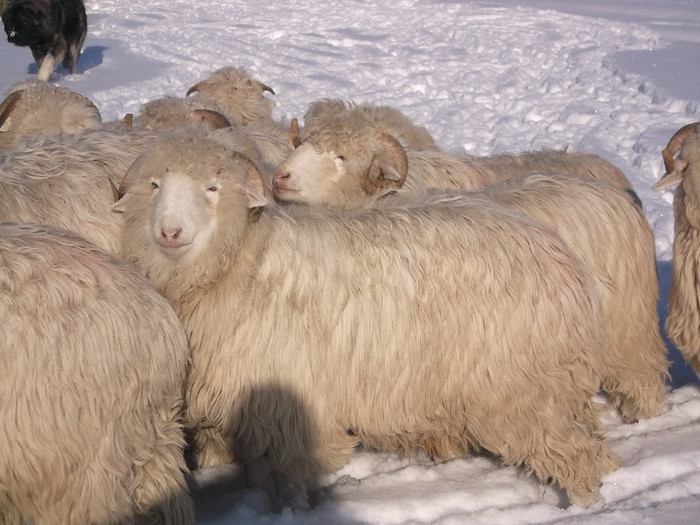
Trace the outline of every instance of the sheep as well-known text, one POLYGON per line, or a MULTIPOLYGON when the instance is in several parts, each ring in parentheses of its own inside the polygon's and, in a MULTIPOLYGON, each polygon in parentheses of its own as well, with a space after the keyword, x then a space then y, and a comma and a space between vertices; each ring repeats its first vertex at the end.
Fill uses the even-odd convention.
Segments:
POLYGON ((212 100, 202 97, 181 98, 173 96, 166 96, 148 102, 141 107, 138 114, 129 119, 130 124, 126 127, 134 127, 140 129, 148 129, 161 131, 172 129, 185 123, 198 116, 213 116, 220 115, 219 119, 224 119, 218 123, 214 122, 214 126, 223 127, 232 125, 228 119, 224 117, 218 105, 212 100))
POLYGON ((633 188, 620 169, 596 155, 542 150, 517 156, 501 155, 490 157, 457 156, 437 151, 419 151, 404 148, 396 137, 384 130, 380 129, 361 112, 326 99, 312 103, 307 112, 296 150, 278 167, 273 183, 276 197, 281 201, 308 202, 313 197, 319 197, 321 187, 327 191, 323 202, 329 202, 334 198, 350 198, 348 191, 337 192, 336 187, 359 188, 356 201, 337 203, 344 207, 359 207, 368 195, 379 195, 403 186, 410 191, 418 191, 425 187, 480 189, 502 180, 537 171, 578 174, 609 181, 626 189, 633 188))
POLYGON ((181 414, 189 352, 184 331, 168 302, 137 272, 72 233, 43 225, 0 224, 0 399, 0 523, 85 524, 133 523, 134 518, 175 525, 194 523, 193 508, 185 480, 184 441, 181 414))
POLYGON ((275 106, 275 102, 264 96, 265 91, 275 95, 274 90, 260 81, 253 79, 243 68, 225 67, 215 71, 206 79, 198 82, 187 90, 186 97, 196 93, 213 100, 233 124, 238 123, 245 125, 255 122, 266 121, 272 121, 272 111, 275 106))
MULTIPOLYGON (((277 142, 275 136, 267 136, 260 132, 250 130, 247 126, 238 124, 232 125, 228 118, 221 113, 214 102, 202 97, 190 97, 186 99, 169 96, 153 100, 144 105, 136 116, 127 115, 124 120, 126 127, 130 129, 136 128, 163 131, 200 121, 207 127, 213 130, 224 129, 228 131, 217 131, 213 134, 223 143, 228 143, 234 150, 244 152, 265 175, 265 179, 268 183, 268 195, 272 195, 271 181, 276 167, 284 156, 292 151, 290 146, 281 146, 282 153, 270 155, 271 151, 269 147, 262 152, 260 146, 270 145, 277 142)), ((272 151, 278 151, 277 147, 273 147, 272 151)))
POLYGON ((73 135, 56 138, 35 139, 9 153, 0 164, 0 221, 11 222, 29 222, 49 224, 76 232, 101 248, 115 255, 120 254, 121 230, 122 226, 120 217, 110 212, 110 207, 118 198, 118 188, 128 169, 143 148, 157 135, 153 132, 142 132, 118 133, 103 131, 88 131, 73 135))
MULTIPOLYGON (((335 119, 336 115, 342 116, 347 113, 357 113, 378 129, 388 133, 397 139, 404 147, 416 150, 441 151, 434 139, 424 127, 417 126, 407 117, 397 109, 387 106, 376 105, 368 102, 360 103, 347 102, 334 99, 324 99, 311 104, 306 116, 309 121, 309 125, 318 125, 318 121, 324 122, 335 119)), ((291 130, 293 144, 297 147, 301 142, 298 131, 291 130)))
MULTIPOLYGON (((632 422, 660 414, 666 397, 665 380, 668 375, 668 363, 665 346, 660 332, 658 315, 656 307, 659 295, 659 285, 656 273, 653 231, 642 213, 635 194, 608 183, 583 176, 551 174, 530 174, 487 187, 478 193, 505 206, 512 207, 555 230, 592 270, 603 302, 606 339, 605 366, 600 384, 608 394, 624 421, 632 422), (600 245, 608 246, 606 250, 599 250, 600 245)), ((302 198, 306 203, 317 206, 331 206, 347 210, 362 207, 382 206, 397 199, 387 196, 368 195, 360 186, 347 185, 329 178, 327 185, 311 188, 302 198)), ((401 189, 397 198, 410 201, 418 196, 418 191, 401 189)), ((300 195, 294 200, 302 202, 300 195)))
POLYGON ((192 360, 186 393, 185 425, 191 432, 200 468, 237 460, 256 468, 267 461, 280 503, 304 506, 304 481, 321 472, 340 468, 360 441, 381 449, 383 441, 392 450, 403 436, 417 446, 439 444, 443 458, 472 450, 488 450, 507 463, 523 465, 541 480, 551 480, 565 489, 572 503, 587 505, 598 499, 600 478, 620 463, 609 449, 591 402, 602 362, 602 324, 599 299, 588 271, 556 235, 518 213, 486 201, 475 207, 470 196, 453 196, 405 208, 363 210, 352 215, 323 213, 306 207, 267 207, 260 174, 248 163, 233 157, 204 134, 179 130, 161 138, 136 161, 125 178, 126 192, 112 210, 125 216, 122 257, 148 277, 173 305, 189 336, 192 360))
POLYGON ((292 153, 293 149, 290 133, 290 124, 284 120, 278 122, 273 118, 272 111, 275 106, 275 102, 266 97, 265 93, 275 94, 274 90, 262 82, 252 78, 243 68, 225 67, 215 71, 206 79, 198 82, 187 90, 186 97, 200 96, 212 100, 229 120, 233 126, 240 124, 256 143, 267 163, 277 166, 292 153))
POLYGON ((63 133, 69 134, 88 129, 95 130, 103 128, 99 109, 88 99, 78 93, 44 82, 35 81, 15 85, 0 106, 0 151, 13 149, 23 136, 34 134, 44 137, 54 136, 63 133))
POLYGON ((672 277, 669 296, 668 315, 665 325, 668 336, 697 374, 700 375, 700 285, 700 187, 700 123, 693 123, 683 127, 675 133, 662 153, 666 170, 666 174, 652 187, 656 190, 662 190, 677 184, 673 202, 674 218, 674 234, 672 268, 672 277), (680 152, 679 157, 674 158, 680 152))

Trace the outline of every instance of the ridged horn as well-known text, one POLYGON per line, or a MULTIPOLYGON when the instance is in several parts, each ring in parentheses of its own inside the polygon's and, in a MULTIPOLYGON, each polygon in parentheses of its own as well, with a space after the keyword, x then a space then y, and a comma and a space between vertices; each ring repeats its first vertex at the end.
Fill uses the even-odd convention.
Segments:
POLYGON ((296 117, 291 119, 290 126, 290 132, 292 144, 295 149, 301 145, 300 134, 298 120, 296 117))
POLYGON ((5 123, 18 103, 21 99, 23 90, 19 90, 14 92, 7 96, 5 100, 0 104, 0 127, 2 127, 5 123))
POLYGON ((204 109, 195 109, 190 112, 189 118, 196 122, 202 122, 208 129, 213 130, 232 127, 230 121, 222 114, 216 111, 204 109))
POLYGON ((651 187, 655 190, 662 190, 681 182, 682 178, 682 174, 677 172, 675 164, 675 156, 680 150, 685 140, 690 136, 698 133, 698 129, 700 122, 696 122, 684 126, 677 131, 670 139, 666 148, 662 150, 662 156, 666 173, 657 183, 651 187))
POLYGON ((363 175, 361 181, 361 186, 364 191, 369 194, 379 193, 387 190, 400 188, 405 181, 408 171, 408 160, 405 150, 398 140, 388 133, 381 131, 377 133, 376 139, 381 146, 378 152, 374 154, 370 165, 363 175))

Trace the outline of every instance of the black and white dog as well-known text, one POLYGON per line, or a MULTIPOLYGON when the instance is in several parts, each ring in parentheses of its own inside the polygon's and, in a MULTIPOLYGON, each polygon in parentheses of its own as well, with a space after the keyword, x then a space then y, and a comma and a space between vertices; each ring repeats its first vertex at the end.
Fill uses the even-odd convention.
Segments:
POLYGON ((87 19, 83 0, 10 0, 2 16, 5 31, 9 42, 15 45, 29 47, 39 68, 37 78, 46 82, 60 61, 71 73, 75 73, 80 52, 87 33, 87 19))

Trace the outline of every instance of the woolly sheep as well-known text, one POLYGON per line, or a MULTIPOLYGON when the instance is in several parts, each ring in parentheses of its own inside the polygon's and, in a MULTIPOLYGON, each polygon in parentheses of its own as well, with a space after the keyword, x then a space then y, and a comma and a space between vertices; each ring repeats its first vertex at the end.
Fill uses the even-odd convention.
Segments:
POLYGON ((609 181, 630 190, 631 184, 616 166, 595 155, 579 153, 568 153, 544 150, 516 156, 504 155, 489 157, 455 156, 443 152, 407 150, 392 134, 380 129, 361 112, 330 101, 319 101, 310 105, 300 137, 301 145, 278 167, 273 184, 277 198, 284 201, 315 203, 310 200, 322 196, 324 202, 331 202, 333 198, 357 200, 337 202, 342 207, 359 207, 369 195, 379 195, 403 186, 409 191, 419 191, 425 187, 455 188, 472 190, 486 187, 494 183, 530 172, 572 173, 609 181))
MULTIPOLYGON (((221 110, 214 101, 203 97, 194 96, 186 99, 172 96, 165 96, 148 102, 141 107, 137 115, 127 115, 129 124, 127 127, 162 131, 169 130, 189 122, 198 115, 218 115, 225 122, 218 124, 219 127, 231 126, 229 120, 223 116, 221 110)), ((218 125, 214 123, 213 127, 218 125)))
POLYGON ((654 189, 661 190, 678 184, 673 200, 674 220, 674 235, 672 269, 672 279, 670 288, 668 316, 666 322, 666 330, 669 337, 679 349, 688 363, 692 366, 696 373, 700 376, 700 299, 700 208, 700 123, 694 123, 685 126, 675 133, 662 153, 667 173, 654 185, 654 189))
MULTIPOLYGON (((636 195, 608 183, 574 175, 532 174, 491 186, 480 193, 488 198, 506 206, 513 207, 556 231, 593 272, 603 302, 606 338, 605 368, 601 380, 602 387, 609 395, 625 421, 629 422, 658 415, 666 397, 665 382, 668 372, 666 349, 661 336, 656 305, 660 294, 656 270, 653 232, 640 209, 636 195), (599 250, 600 245, 607 246, 606 250, 599 250)), ((310 191, 303 198, 308 204, 343 208, 382 206, 397 199, 366 194, 360 187, 344 187, 340 184, 318 187, 318 195, 310 191)), ((399 198, 408 201, 419 194, 417 190, 398 190, 399 198)), ((303 201, 298 195, 295 200, 303 201)))
POLYGON ((75 92, 44 82, 37 81, 15 85, 0 106, 0 151, 13 149, 23 136, 35 134, 46 137, 88 129, 101 129, 102 123, 100 112, 90 100, 75 92))
POLYGON ((214 72, 206 79, 196 83, 187 92, 186 97, 200 96, 212 100, 228 118, 233 126, 241 124, 249 135, 257 144, 266 162, 274 166, 278 165, 293 152, 293 148, 290 133, 290 125, 286 120, 276 121, 272 114, 275 104, 272 100, 266 97, 265 93, 276 94, 269 86, 253 78, 242 68, 224 67, 214 72))
POLYGON ((31 141, 9 153, 0 164, 0 221, 11 222, 29 222, 49 224, 76 232, 101 248, 113 254, 119 254, 121 238, 121 218, 110 212, 110 207, 118 198, 117 190, 128 169, 140 152, 157 135, 152 132, 117 133, 104 131, 88 131, 57 139, 48 138, 31 141))
MULTIPOLYGON (((388 133, 394 137, 406 148, 417 150, 442 151, 427 130, 414 124, 411 120, 398 110, 388 106, 380 106, 367 102, 357 104, 333 99, 324 99, 311 105, 306 117, 310 121, 310 125, 316 125, 320 122, 332 121, 338 116, 342 117, 345 113, 358 113, 378 130, 388 133)), ((293 144, 297 147, 301 140, 293 129, 292 136, 293 144)))
POLYGON ((141 275, 72 233, 44 226, 0 224, 0 377, 0 523, 84 524, 131 523, 134 518, 176 525, 194 523, 192 503, 185 483, 181 414, 188 353, 186 336, 172 308, 141 275))
POLYGON ((244 152, 266 176, 268 194, 272 195, 271 183, 275 168, 291 150, 291 145, 280 145, 276 138, 239 124, 232 125, 228 118, 221 113, 217 105, 212 100, 195 96, 185 99, 174 97, 165 97, 151 101, 144 105, 136 116, 126 115, 125 120, 126 128, 149 129, 163 131, 186 125, 190 125, 199 121, 206 127, 215 130, 219 129, 227 131, 217 131, 213 134, 222 144, 227 144, 237 151, 244 152))
POLYGON ((264 95, 265 91, 275 95, 272 89, 263 83, 254 79, 242 68, 225 67, 215 71, 206 79, 198 82, 187 90, 187 96, 197 93, 212 100, 233 123, 248 124, 261 121, 272 121, 272 111, 276 104, 264 95))
POLYGON ((565 488, 571 502, 586 505, 597 499, 601 475, 617 467, 619 459, 609 451, 589 398, 597 390, 602 340, 599 303, 588 272, 558 237, 518 214, 492 204, 473 206, 470 197, 450 197, 410 208, 370 209, 347 217, 303 208, 266 207, 259 173, 203 135, 179 131, 163 138, 136 161, 125 178, 126 194, 113 208, 125 216, 124 258, 150 278, 174 306, 189 335, 192 360, 186 396, 185 426, 192 428, 200 467, 237 459, 253 465, 269 462, 281 502, 303 506, 303 481, 320 472, 341 468, 358 442, 394 449, 402 437, 418 446, 435 444, 442 458, 483 448, 565 488))

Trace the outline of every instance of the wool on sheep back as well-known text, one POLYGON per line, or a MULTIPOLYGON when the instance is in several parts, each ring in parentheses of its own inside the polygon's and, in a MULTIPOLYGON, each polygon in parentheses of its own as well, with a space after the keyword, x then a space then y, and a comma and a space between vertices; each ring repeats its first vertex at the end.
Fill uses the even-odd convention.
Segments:
POLYGON ((0 225, 0 439, 0 522, 5 524, 38 523, 51 525, 131 523, 135 517, 175 525, 194 523, 193 510, 184 477, 183 438, 181 415, 188 351, 185 334, 173 310, 151 285, 133 270, 72 233, 44 226, 4 224, 0 225))

